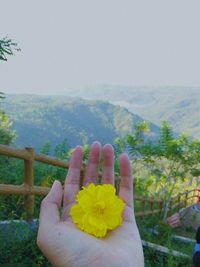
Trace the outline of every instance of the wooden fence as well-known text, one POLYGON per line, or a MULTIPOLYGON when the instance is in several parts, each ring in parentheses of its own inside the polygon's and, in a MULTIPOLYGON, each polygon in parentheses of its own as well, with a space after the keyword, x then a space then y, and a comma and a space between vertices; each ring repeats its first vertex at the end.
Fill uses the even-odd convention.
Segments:
POLYGON ((151 197, 147 197, 139 196, 135 195, 134 197, 135 215, 137 217, 152 216, 157 214, 159 217, 162 214, 164 206, 164 202, 162 199, 158 199, 151 197))
MULTIPOLYGON (((24 204, 27 217, 27 221, 32 221, 34 214, 34 202, 35 196, 44 195, 44 196, 49 192, 49 188, 47 187, 36 186, 34 183, 34 162, 36 161, 59 167, 69 169, 69 162, 57 159, 46 155, 40 154, 36 154, 33 148, 18 149, 8 146, 4 145, 0 145, 0 155, 11 157, 18 158, 24 161, 24 184, 20 185, 0 184, 0 194, 7 195, 24 195, 24 204)), ((135 212, 136 217, 151 216, 155 214, 161 215, 163 211, 164 204, 163 200, 139 196, 135 196, 134 199, 137 204, 136 214, 135 212)), ((193 193, 192 198, 189 194, 194 191, 188 191, 185 194, 185 198, 182 197, 183 194, 179 194, 178 196, 174 197, 170 203, 170 213, 173 209, 177 209, 187 205, 188 200, 193 198, 199 196, 199 194, 193 193)), ((115 172, 115 184, 117 191, 119 190, 120 178, 119 174, 115 172)), ((84 174, 87 167, 83 164, 81 170, 81 187, 83 180, 84 174)), ((99 171, 99 177, 102 177, 102 173, 99 171)))
POLYGON ((174 196, 170 199, 169 206, 168 216, 170 216, 174 213, 179 211, 181 209, 193 204, 194 203, 200 200, 200 189, 198 188, 194 188, 196 189, 188 190, 187 190, 174 196))

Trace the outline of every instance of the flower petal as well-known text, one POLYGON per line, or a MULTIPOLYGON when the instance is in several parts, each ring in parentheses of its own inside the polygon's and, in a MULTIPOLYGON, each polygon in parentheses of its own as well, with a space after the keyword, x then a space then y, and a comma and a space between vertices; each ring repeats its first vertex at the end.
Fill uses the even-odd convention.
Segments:
POLYGON ((95 186, 94 184, 91 184, 87 187, 83 187, 83 190, 80 191, 77 196, 77 204, 72 207, 70 213, 75 224, 82 230, 97 237, 104 237, 108 230, 112 230, 121 225, 122 223, 122 213, 125 206, 125 203, 115 194, 116 192, 115 188, 111 185, 108 184, 95 186))

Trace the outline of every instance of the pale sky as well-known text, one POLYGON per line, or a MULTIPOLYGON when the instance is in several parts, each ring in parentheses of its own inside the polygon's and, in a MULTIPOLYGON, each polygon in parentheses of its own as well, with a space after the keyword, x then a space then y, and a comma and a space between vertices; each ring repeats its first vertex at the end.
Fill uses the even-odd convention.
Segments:
POLYGON ((11 93, 64 94, 66 89, 73 89, 102 84, 114 84, 135 86, 139 85, 152 86, 180 85, 185 86, 200 86, 200 0, 194 0, 84 0, 4 0, 0 0, 0 38, 7 35, 17 41, 22 51, 14 56, 9 58, 7 63, 0 61, 0 91, 11 93))

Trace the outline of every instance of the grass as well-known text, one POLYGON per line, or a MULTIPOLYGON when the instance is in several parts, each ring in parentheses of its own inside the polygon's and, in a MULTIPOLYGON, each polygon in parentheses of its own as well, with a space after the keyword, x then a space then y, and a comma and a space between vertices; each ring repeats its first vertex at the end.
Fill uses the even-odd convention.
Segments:
POLYGON ((173 235, 180 235, 189 237, 195 239, 195 231, 191 229, 176 228, 174 229, 166 225, 156 217, 149 218, 145 217, 143 218, 137 219, 137 223, 139 228, 140 234, 142 239, 168 248, 170 251, 175 250, 188 255, 191 258, 187 259, 174 257, 170 253, 167 257, 159 254, 159 253, 147 248, 144 249, 145 259, 145 266, 167 266, 165 267, 185 266, 192 267, 193 265, 192 261, 193 251, 194 244, 192 243, 186 244, 179 241, 173 239, 173 235), (151 233, 148 229, 153 227, 159 233, 156 235, 151 233))
MULTIPOLYGON (((36 244, 36 240, 37 230, 32 230, 26 225, 21 225, 17 224, 14 231, 7 231, 4 227, 4 231, 0 230, 0 266, 11 267, 37 267, 35 266, 44 267, 48 267, 52 266, 41 253, 36 244)), ((192 267, 193 245, 181 245, 181 243, 174 241, 172 241, 171 236, 177 232, 174 230, 161 224, 160 225, 160 232, 159 236, 155 236, 149 233, 146 229, 152 225, 149 220, 138 219, 137 223, 138 223, 142 239, 148 241, 166 246, 171 250, 174 249, 180 251, 189 255, 191 255, 191 260, 181 258, 179 259, 172 256, 173 255, 164 256, 153 250, 148 248, 144 248, 145 262, 145 267, 153 267, 157 266, 166 267, 177 267, 181 266, 188 267, 192 267)))
POLYGON ((31 231, 28 227, 24 226, 18 226, 15 233, 6 233, 9 234, 5 236, 5 232, 1 231, 0 234, 0 266, 11 267, 36 267, 36 266, 40 267, 51 266, 45 258, 41 253, 37 247, 36 242, 36 231, 31 231))

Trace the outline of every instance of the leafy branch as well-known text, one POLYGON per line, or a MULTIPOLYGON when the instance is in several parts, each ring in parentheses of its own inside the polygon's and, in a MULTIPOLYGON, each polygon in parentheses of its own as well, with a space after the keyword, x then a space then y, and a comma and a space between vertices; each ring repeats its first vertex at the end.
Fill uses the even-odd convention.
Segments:
POLYGON ((14 51, 21 51, 20 48, 17 47, 17 43, 12 40, 13 39, 9 39, 6 37, 2 39, 0 39, 0 60, 5 61, 7 61, 7 56, 15 54, 14 53, 14 51))

